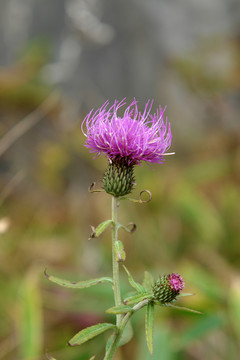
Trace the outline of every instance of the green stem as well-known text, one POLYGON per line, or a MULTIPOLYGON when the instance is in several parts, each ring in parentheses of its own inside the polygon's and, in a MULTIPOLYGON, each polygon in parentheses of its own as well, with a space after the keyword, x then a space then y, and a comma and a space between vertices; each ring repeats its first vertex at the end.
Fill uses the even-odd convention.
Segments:
MULTIPOLYGON (((118 240, 118 224, 117 220, 118 210, 118 201, 116 197, 112 196, 112 258, 113 280, 113 288, 114 294, 115 306, 121 305, 120 283, 119 278, 119 263, 117 258, 116 243, 118 240)), ((145 299, 134 306, 132 311, 124 315, 118 314, 116 316, 116 324, 118 329, 113 335, 112 341, 110 345, 105 354, 104 360, 112 360, 117 349, 118 345, 123 333, 125 327, 127 323, 131 317, 135 312, 143 307, 148 303, 149 299, 145 299)))
MULTIPOLYGON (((118 227, 117 223, 118 207, 118 201, 116 197, 112 196, 112 259, 113 279, 113 288, 114 294, 115 306, 117 306, 121 305, 120 283, 119 278, 119 263, 117 260, 116 247, 116 243, 118 239, 118 227)), ((121 319, 121 315, 116 315, 116 324, 118 327, 121 319)))
POLYGON ((118 331, 113 335, 115 337, 114 338, 112 342, 105 355, 104 360, 112 360, 115 353, 117 349, 118 345, 119 342, 123 333, 123 331, 129 320, 134 313, 139 310, 147 304, 149 300, 147 299, 145 299, 133 307, 133 311, 128 313, 122 318, 120 322, 118 331))

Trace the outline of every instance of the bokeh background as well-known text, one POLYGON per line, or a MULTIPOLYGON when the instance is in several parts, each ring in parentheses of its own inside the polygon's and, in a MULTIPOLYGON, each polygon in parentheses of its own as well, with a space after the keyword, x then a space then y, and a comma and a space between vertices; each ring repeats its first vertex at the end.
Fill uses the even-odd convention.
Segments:
MULTIPOLYGON (((0 7, 0 290, 0 360, 45 360, 48 353, 58 360, 87 360, 96 353, 96 360, 102 359, 106 337, 100 336, 80 347, 68 348, 67 341, 80 329, 98 322, 114 320, 103 311, 113 305, 112 293, 108 285, 100 285, 93 288, 79 291, 61 288, 47 281, 43 274, 45 268, 53 275, 74 280, 110 275, 111 269, 110 230, 99 238, 88 241, 91 225, 95 226, 110 216, 110 197, 102 193, 88 194, 88 186, 93 181, 99 181, 106 166, 106 160, 102 158, 94 160, 83 145, 84 140, 80 128, 82 119, 92 107, 98 108, 106 99, 138 98, 141 110, 149 98, 155 100, 153 111, 160 104, 167 107, 166 113, 172 125, 174 156, 168 157, 163 165, 151 167, 144 165, 136 169, 137 184, 132 196, 137 197, 142 188, 151 190, 154 199, 147 205, 122 202, 120 217, 122 223, 135 222, 138 230, 132 235, 119 233, 127 252, 126 265, 137 280, 142 281, 144 270, 149 270, 157 279, 159 272, 180 272, 185 279, 187 292, 194 292, 195 296, 183 299, 179 304, 203 311, 203 316, 161 308, 156 310, 154 356, 148 355, 144 337, 144 311, 133 317, 134 338, 116 355, 116 360, 236 360, 240 358, 240 187, 240 4, 238 0, 31 0, 0 0, 0 7)), ((122 288, 124 295, 130 290, 125 274, 122 273, 122 288)))

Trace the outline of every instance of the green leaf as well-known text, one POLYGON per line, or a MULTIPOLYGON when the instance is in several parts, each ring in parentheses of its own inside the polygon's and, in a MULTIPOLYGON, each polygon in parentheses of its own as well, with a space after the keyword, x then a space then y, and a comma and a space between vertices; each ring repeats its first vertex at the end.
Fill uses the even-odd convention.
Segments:
POLYGON ((119 240, 115 242, 116 259, 117 262, 120 262, 125 261, 126 257, 126 255, 123 244, 120 240, 119 240))
POLYGON ((112 307, 106 310, 107 313, 116 314, 124 314, 130 312, 134 311, 133 310, 130 306, 124 305, 120 305, 118 306, 112 307))
POLYGON ((89 360, 94 360, 96 356, 94 356, 96 355, 92 356, 89 360))
POLYGON ((90 239, 93 238, 99 237, 106 229, 111 223, 112 225, 112 220, 107 220, 101 223, 95 228, 92 226, 91 229, 92 227, 92 232, 90 236, 90 239))
POLYGON ((124 303, 127 305, 133 305, 138 303, 146 299, 151 299, 152 297, 153 296, 149 293, 145 293, 143 294, 139 294, 131 296, 125 299, 124 298, 124 303))
POLYGON ((154 282, 154 280, 152 276, 148 271, 144 271, 144 275, 143 284, 142 284, 144 288, 148 291, 150 291, 154 282))
POLYGON ((153 331, 154 313, 154 304, 151 302, 150 301, 147 305, 145 317, 145 331, 147 344, 150 354, 154 353, 153 352, 153 331))
POLYGON ((130 321, 128 321, 128 322, 124 329, 118 345, 118 347, 120 347, 126 344, 132 339, 133 335, 133 331, 132 326, 130 321))
POLYGON ((136 289, 138 293, 145 293, 145 288, 140 284, 136 282, 135 281, 126 267, 123 264, 123 267, 125 270, 128 276, 128 280, 131 286, 136 289))
POLYGON ((76 289, 79 289, 88 288, 92 286, 96 285, 100 283, 108 283, 112 284, 113 282, 111 278, 107 277, 103 277, 95 279, 91 279, 83 281, 76 282, 74 281, 70 281, 58 278, 47 274, 46 269, 44 273, 46 277, 46 278, 52 282, 64 287, 76 289))
POLYGON ((85 329, 84 329, 79 332, 69 341, 69 345, 72 346, 77 346, 82 344, 93 338, 102 333, 110 329, 115 329, 113 330, 117 331, 117 329, 116 325, 108 323, 102 323, 100 324, 94 325, 85 329))
POLYGON ((181 310, 194 313, 198 314, 202 314, 201 312, 196 310, 185 307, 179 306, 174 305, 169 303, 167 304, 155 303, 158 305, 170 307, 175 308, 179 310, 181 310))

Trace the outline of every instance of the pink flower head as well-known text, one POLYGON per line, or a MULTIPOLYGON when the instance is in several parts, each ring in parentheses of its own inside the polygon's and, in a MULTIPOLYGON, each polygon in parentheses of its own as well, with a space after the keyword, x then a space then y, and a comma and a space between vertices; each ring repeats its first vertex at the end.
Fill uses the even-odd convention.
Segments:
POLYGON ((151 163, 161 163, 164 161, 163 157, 171 145, 172 134, 171 133, 170 125, 163 117, 165 109, 159 108, 155 114, 151 115, 150 113, 153 103, 149 101, 146 103, 144 113, 138 112, 137 102, 135 99, 125 110, 122 116, 118 115, 118 110, 126 104, 125 99, 121 101, 115 101, 113 105, 109 108, 109 101, 105 102, 102 107, 95 112, 91 110, 82 123, 82 130, 87 139, 84 145, 97 155, 104 154, 111 160, 122 158, 130 165, 140 164, 142 160, 151 163), (83 129, 84 124, 86 127, 86 133, 83 129))
POLYGON ((182 277, 177 273, 173 273, 171 274, 170 274, 168 279, 170 284, 171 288, 177 292, 180 292, 184 287, 184 281, 182 277))

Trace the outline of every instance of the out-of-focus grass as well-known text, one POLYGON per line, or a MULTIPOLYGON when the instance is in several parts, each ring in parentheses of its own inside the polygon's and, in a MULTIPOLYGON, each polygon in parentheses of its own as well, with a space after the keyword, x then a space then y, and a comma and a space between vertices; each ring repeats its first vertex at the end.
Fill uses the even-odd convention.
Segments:
POLYGON ((33 359, 41 356, 43 336, 44 333, 42 323, 43 321, 40 288, 38 284, 39 278, 38 273, 40 272, 35 269, 31 269, 24 279, 20 282, 19 287, 19 292, 16 311, 16 317, 17 315, 16 324, 17 331, 19 338, 19 352, 20 358, 27 359, 33 359))

